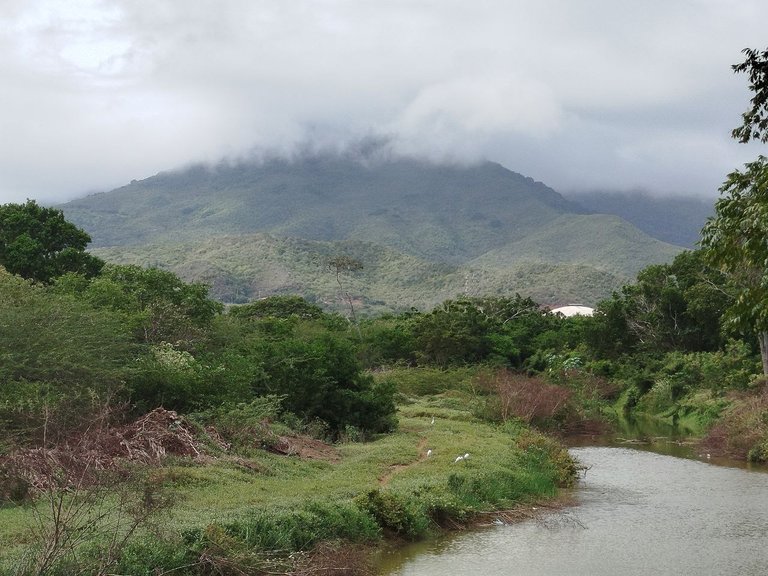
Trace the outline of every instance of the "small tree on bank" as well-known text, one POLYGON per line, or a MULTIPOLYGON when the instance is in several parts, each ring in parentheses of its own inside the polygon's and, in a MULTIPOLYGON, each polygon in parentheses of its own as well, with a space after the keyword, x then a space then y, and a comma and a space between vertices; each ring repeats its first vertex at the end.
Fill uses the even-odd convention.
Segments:
POLYGON ((768 160, 761 155, 756 161, 745 165, 746 170, 732 172, 720 190, 724 196, 715 204, 715 216, 709 219, 702 232, 702 245, 706 251, 707 258, 726 274, 736 289, 736 301, 727 309, 725 317, 726 321, 746 331, 753 330, 757 333, 760 349, 764 374, 768 375, 768 241, 768 160))

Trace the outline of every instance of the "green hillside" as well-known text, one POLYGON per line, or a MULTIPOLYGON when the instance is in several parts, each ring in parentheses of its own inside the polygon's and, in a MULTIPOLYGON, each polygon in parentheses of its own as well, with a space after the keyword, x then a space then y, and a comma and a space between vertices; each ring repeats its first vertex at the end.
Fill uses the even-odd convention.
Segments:
POLYGON ((106 193, 92 195, 61 206, 67 218, 90 233, 96 253, 109 261, 168 267, 188 280, 206 281, 222 301, 241 302, 271 294, 298 293, 333 308, 339 302, 338 287, 324 264, 334 255, 347 254, 363 262, 364 270, 346 281, 362 307, 372 311, 416 307, 425 308, 460 294, 524 294, 547 304, 578 301, 589 304, 607 296, 647 264, 668 261, 681 249, 652 238, 618 217, 586 214, 586 210, 541 183, 489 162, 470 166, 437 164, 402 158, 374 162, 357 159, 340 154, 192 167, 163 173, 106 193))
POLYGON ((581 264, 632 278, 639 269, 651 264, 671 261, 681 249, 650 237, 619 217, 604 214, 584 215, 565 214, 561 216, 542 228, 522 239, 500 248, 495 249, 472 261, 472 265, 480 267, 503 268, 524 261, 532 261, 581 264))
POLYGON ((596 192, 573 193, 569 198, 583 207, 588 213, 614 214, 629 222, 647 234, 662 241, 692 249, 698 242, 701 230, 708 217, 713 215, 714 199, 701 197, 685 196, 658 197, 642 192, 596 192))
POLYGON ((278 237, 266 234, 211 238, 177 244, 164 243, 141 246, 95 249, 94 253, 111 262, 168 268, 187 280, 203 281, 211 285, 214 297, 226 302, 243 302, 275 294, 299 294, 330 309, 345 310, 335 277, 327 268, 327 261, 335 255, 348 255, 363 263, 363 270, 342 277, 345 290, 350 292, 359 308, 370 313, 411 308, 428 309, 446 299, 462 295, 508 295, 517 292, 545 303, 583 302, 592 303, 607 296, 627 281, 628 277, 582 265, 522 262, 503 268, 461 266, 435 263, 372 244, 357 241, 325 242, 278 237))
POLYGON ((366 165, 360 162, 335 156, 289 162, 278 160, 203 168, 199 166, 180 171, 163 173, 109 192, 90 196, 60 206, 68 219, 90 232, 95 247, 130 245, 259 232, 324 241, 356 239, 392 247, 402 252, 435 260, 458 263, 480 255, 493 248, 521 238, 564 213, 578 208, 548 187, 490 162, 470 167, 439 165, 404 159, 366 165))

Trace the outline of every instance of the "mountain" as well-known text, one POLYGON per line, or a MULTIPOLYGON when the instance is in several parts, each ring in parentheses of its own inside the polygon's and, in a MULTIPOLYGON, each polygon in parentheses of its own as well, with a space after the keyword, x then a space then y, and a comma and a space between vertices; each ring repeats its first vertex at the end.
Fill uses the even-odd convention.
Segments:
POLYGON ((289 162, 285 160, 219 165, 211 168, 200 166, 160 174, 104 194, 93 195, 61 206, 68 218, 90 232, 95 247, 261 232, 322 241, 360 239, 392 247, 411 254, 449 262, 465 261, 512 240, 520 239, 563 213, 581 210, 549 187, 492 163, 466 167, 441 165, 407 159, 367 164, 339 156, 320 156, 289 162))
POLYGON ((335 277, 327 267, 328 259, 342 253, 364 263, 364 269, 343 277, 344 289, 353 295, 360 310, 371 313, 417 308, 425 310, 458 295, 509 295, 518 292, 544 303, 586 302, 593 303, 621 287, 627 277, 585 265, 526 261, 502 267, 441 264, 418 258, 378 245, 358 241, 324 242, 260 234, 216 237, 174 244, 167 243, 94 249, 94 253, 107 261, 145 266, 163 266, 189 281, 202 281, 210 285, 212 295, 225 302, 241 303, 272 294, 300 294, 309 300, 331 309, 343 309, 347 305, 340 296, 335 277))
POLYGON ((700 232, 707 219, 714 214, 714 200, 691 196, 681 196, 659 197, 643 192, 615 192, 593 191, 589 192, 574 193, 567 198, 583 207, 585 212, 597 214, 610 214, 618 216, 629 222, 650 236, 668 243, 694 249, 700 237, 700 232))
POLYGON ((648 263, 669 261, 681 248, 651 237, 619 217, 594 213, 543 184, 490 162, 470 166, 437 164, 406 158, 374 160, 322 154, 289 160, 279 159, 200 166, 162 173, 108 192, 92 195, 60 206, 68 219, 92 234, 94 251, 109 261, 139 263, 171 268, 188 280, 203 280, 212 284, 215 295, 226 301, 240 301, 274 293, 292 292, 329 302, 336 301, 334 283, 322 264, 335 254, 351 254, 365 264, 363 272, 350 281, 371 309, 428 306, 459 294, 520 294, 538 296, 543 303, 579 302, 590 303, 608 295, 648 263))

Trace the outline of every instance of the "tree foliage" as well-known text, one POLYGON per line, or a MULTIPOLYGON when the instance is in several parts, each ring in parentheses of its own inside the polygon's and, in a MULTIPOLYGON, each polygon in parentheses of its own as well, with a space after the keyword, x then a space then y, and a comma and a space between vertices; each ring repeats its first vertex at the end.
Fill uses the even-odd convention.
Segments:
POLYGON ((722 273, 707 266, 703 251, 687 251, 679 254, 671 264, 652 265, 639 272, 635 283, 626 285, 610 299, 599 303, 593 322, 587 331, 587 341, 600 357, 614 358, 632 352, 661 353, 676 350, 692 352, 717 350, 723 341, 719 320, 731 299, 722 273))
POLYGON ((543 313, 533 300, 516 295, 512 298, 463 298, 447 301, 427 314, 414 318, 413 331, 417 356, 422 362, 445 366, 453 364, 481 362, 493 358, 519 367, 533 353, 534 341, 556 318, 543 313))
POLYGON ((702 232, 702 244, 710 262, 721 269, 730 279, 736 293, 735 300, 727 311, 726 320, 744 331, 754 330, 758 335, 763 358, 764 371, 768 375, 768 246, 765 241, 768 236, 768 160, 761 155, 757 160, 745 165, 745 170, 732 172, 720 190, 723 195, 715 205, 715 216, 707 222, 702 232))
POLYGON ((208 298, 208 287, 200 283, 187 283, 171 272, 155 268, 142 268, 138 266, 108 264, 99 276, 90 280, 74 275, 66 275, 58 280, 56 286, 61 291, 75 293, 95 307, 107 309, 121 314, 138 341, 150 344, 166 342, 186 348, 193 348, 204 337, 206 329, 223 308, 221 304, 208 298))
POLYGON ((753 94, 750 108, 742 114, 742 125, 732 130, 732 137, 743 143, 753 140, 768 142, 768 49, 761 51, 748 48, 742 51, 746 56, 744 62, 731 66, 736 73, 747 73, 749 78, 749 87, 753 94))
POLYGON ((325 314, 319 306, 312 304, 300 296, 294 295, 275 295, 246 304, 231 307, 229 311, 230 315, 242 318, 260 318, 269 317, 286 318, 295 317, 303 319, 321 319, 325 314))
POLYGON ((10 272, 31 279, 46 283, 67 272, 75 272, 88 276, 93 276, 98 273, 104 262, 84 251, 91 239, 87 233, 65 220, 62 212, 58 209, 41 207, 33 200, 29 200, 24 204, 7 204, 0 206, 0 264, 10 272))
POLYGON ((118 319, 113 314, 97 311, 83 302, 65 295, 54 294, 49 288, 33 284, 10 274, 0 268, 0 385, 10 381, 24 380, 62 384, 69 388, 80 387, 106 388, 118 382, 131 357, 130 342, 118 319))

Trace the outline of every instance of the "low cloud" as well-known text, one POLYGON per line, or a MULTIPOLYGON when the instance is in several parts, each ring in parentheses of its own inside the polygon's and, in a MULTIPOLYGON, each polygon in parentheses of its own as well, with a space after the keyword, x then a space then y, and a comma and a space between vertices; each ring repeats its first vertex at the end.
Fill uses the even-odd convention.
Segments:
POLYGON ((732 75, 730 68, 744 47, 763 47, 768 7, 762 0, 692 0, 685 2, 591 0, 577 3, 566 0, 440 0, 377 2, 370 0, 209 0, 178 2, 171 0, 0 0, 5 19, 0 29, 0 131, 0 203, 33 198, 51 202, 109 188, 190 162, 248 155, 256 148, 290 153, 303 147, 337 148, 369 138, 386 138, 395 152, 458 160, 490 159, 562 190, 642 187, 660 192, 713 194, 727 173, 756 155, 757 147, 739 146, 728 137, 749 99, 745 78, 732 75))

